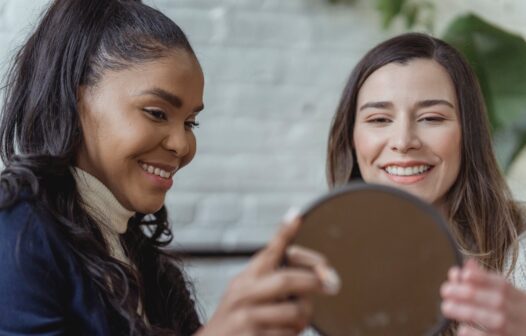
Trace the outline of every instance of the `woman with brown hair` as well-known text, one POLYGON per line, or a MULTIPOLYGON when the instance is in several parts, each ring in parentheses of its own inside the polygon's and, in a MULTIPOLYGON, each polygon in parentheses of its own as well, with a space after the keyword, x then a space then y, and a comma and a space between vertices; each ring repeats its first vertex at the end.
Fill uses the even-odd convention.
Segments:
POLYGON ((526 332, 526 293, 517 288, 526 290, 525 251, 519 248, 524 226, 524 218, 518 205, 513 199, 494 156, 484 101, 475 75, 459 52, 441 40, 423 34, 411 33, 393 38, 378 45, 366 54, 351 73, 332 123, 328 146, 327 172, 330 186, 337 187, 355 179, 397 187, 415 195, 434 205, 447 218, 458 247, 466 258, 473 258, 461 269, 453 268, 442 290, 444 315, 459 322, 458 335, 517 335, 526 332))

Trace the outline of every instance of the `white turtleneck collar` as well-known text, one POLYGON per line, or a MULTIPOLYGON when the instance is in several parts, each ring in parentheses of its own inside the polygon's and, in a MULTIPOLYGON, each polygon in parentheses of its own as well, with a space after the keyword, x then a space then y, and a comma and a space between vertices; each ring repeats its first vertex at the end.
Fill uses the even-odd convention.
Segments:
POLYGON ((78 191, 82 200, 82 205, 89 215, 93 217, 100 226, 101 232, 108 246, 110 254, 115 258, 125 263, 129 263, 120 240, 120 235, 126 232, 129 219, 134 215, 134 212, 123 207, 108 188, 100 181, 96 178, 78 167, 73 167, 72 172, 77 184, 78 191))
POLYGON ((82 199, 85 210, 102 224, 106 225, 109 230, 115 233, 122 234, 126 232, 129 219, 134 215, 134 212, 123 207, 108 188, 94 176, 77 167, 73 167, 73 172, 77 185, 78 190, 82 199))
MULTIPOLYGON (((77 184, 77 188, 82 200, 84 209, 95 219, 100 226, 101 232, 108 245, 109 251, 112 256, 122 262, 129 264, 130 262, 125 253, 122 245, 120 241, 120 234, 126 233, 128 221, 135 213, 123 207, 118 201, 110 190, 100 181, 95 177, 77 167, 73 167, 72 172, 77 184)), ((139 301, 137 309, 148 325, 148 321, 143 312, 142 303, 139 301)))

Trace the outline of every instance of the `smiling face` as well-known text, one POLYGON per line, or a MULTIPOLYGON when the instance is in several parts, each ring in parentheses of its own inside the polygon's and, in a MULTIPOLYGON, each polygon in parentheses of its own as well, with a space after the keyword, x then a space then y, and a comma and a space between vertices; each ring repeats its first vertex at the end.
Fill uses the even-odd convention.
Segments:
POLYGON ((454 183, 459 173, 461 158, 461 130, 457 100, 453 83, 445 69, 435 61, 427 59, 414 59, 405 64, 391 63, 379 68, 368 77, 358 93, 355 125, 353 133, 353 144, 361 175, 366 182, 393 186, 404 190, 430 203, 441 206, 444 196, 454 183))
POLYGON ((204 81, 201 69, 194 56, 183 50, 176 50, 157 60, 131 66, 123 70, 104 72, 100 80, 93 86, 80 88, 79 107, 83 137, 83 142, 77 156, 77 166, 96 177, 108 187, 122 205, 129 210, 144 213, 152 213, 160 209, 164 203, 165 194, 172 185, 172 176, 181 168, 191 161, 196 151, 196 140, 192 130, 196 123, 196 115, 203 107, 203 95, 204 81))

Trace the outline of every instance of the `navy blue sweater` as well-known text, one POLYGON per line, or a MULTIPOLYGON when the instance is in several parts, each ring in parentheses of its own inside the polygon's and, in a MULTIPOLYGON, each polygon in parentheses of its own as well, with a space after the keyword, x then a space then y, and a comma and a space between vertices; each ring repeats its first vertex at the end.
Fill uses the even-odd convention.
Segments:
POLYGON ((39 211, 27 201, 20 201, 8 210, 0 211, 0 335, 115 335, 115 327, 123 321, 116 320, 114 314, 109 313, 94 284, 80 266, 79 261, 58 229, 57 225, 50 217, 39 211))

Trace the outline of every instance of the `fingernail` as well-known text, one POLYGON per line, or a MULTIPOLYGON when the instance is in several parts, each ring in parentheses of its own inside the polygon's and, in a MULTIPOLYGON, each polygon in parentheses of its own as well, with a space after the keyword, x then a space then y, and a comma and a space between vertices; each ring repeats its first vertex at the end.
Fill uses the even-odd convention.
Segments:
POLYGON ((300 212, 298 208, 296 207, 290 207, 287 211, 283 217, 283 220, 284 224, 288 224, 292 222, 298 217, 299 217, 300 212))
POLYGON ((324 268, 322 272, 321 273, 322 282, 324 291, 328 294, 331 295, 336 295, 340 290, 341 286, 341 282, 340 278, 338 274, 334 269, 330 268, 324 268))

